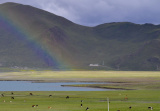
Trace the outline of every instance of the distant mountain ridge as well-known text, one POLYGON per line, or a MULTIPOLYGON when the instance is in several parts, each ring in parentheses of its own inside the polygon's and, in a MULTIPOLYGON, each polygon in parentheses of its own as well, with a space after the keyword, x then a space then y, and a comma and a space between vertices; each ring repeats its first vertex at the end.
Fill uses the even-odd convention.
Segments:
POLYGON ((146 24, 136 24, 128 22, 119 22, 102 24, 97 26, 93 27, 82 26, 74 23, 64 18, 31 6, 14 3, 5 3, 0 5, 0 67, 17 68, 40 68, 58 70, 160 70, 160 25, 146 24))

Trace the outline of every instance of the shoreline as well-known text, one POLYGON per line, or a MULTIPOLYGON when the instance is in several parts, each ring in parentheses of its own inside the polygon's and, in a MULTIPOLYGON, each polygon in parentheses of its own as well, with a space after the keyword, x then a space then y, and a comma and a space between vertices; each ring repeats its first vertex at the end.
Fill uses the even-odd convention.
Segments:
POLYGON ((104 89, 108 89, 123 90, 134 90, 132 89, 121 88, 107 87, 101 87, 102 84, 107 84, 118 83, 120 82, 109 82, 95 81, 97 82, 93 81, 68 81, 62 80, 52 81, 38 80, 0 80, 1 81, 28 81, 32 83, 69 83, 74 82, 75 83, 79 83, 79 85, 74 84, 72 85, 60 85, 63 87, 84 87, 88 88, 86 87, 91 88, 95 88, 104 89), (90 84, 81 84, 82 82, 85 83, 92 83, 90 84), (94 83, 99 83, 97 84, 92 84, 94 83), (92 85, 97 85, 95 86, 90 86, 92 85), (83 86, 84 85, 86 86, 83 86), (97 86, 98 85, 100 86, 97 86))
MULTIPOLYGON (((132 89, 120 88, 115 88, 107 87, 103 88, 105 87, 92 86, 82 86, 70 85, 62 85, 60 86, 67 87, 83 87, 96 88, 105 89, 109 89, 122 90, 135 90, 137 89, 132 89)), ((89 84, 88 83, 88 85, 89 85, 89 84)))
POLYGON ((64 82, 78 82, 76 83, 80 82, 78 83, 83 82, 93 83, 92 82, 96 83, 94 82, 99 83, 120 83, 118 82, 110 82, 106 81, 94 80, 87 80, 89 81, 85 80, 80 80, 74 79, 76 80, 71 80, 67 79, 69 80, 57 79, 48 80, 46 79, 47 80, 43 79, 39 80, 33 79, 20 79, 22 80, 18 79, 13 80, 15 79, 6 79, 8 80, 4 79, 5 80, 0 79, 0 81, 31 81, 33 83, 51 83, 64 82))

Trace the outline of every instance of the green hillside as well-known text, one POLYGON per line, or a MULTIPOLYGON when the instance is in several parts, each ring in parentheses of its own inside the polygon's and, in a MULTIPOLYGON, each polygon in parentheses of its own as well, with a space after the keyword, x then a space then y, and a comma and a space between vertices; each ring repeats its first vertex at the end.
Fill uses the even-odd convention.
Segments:
POLYGON ((50 68, 56 70, 159 70, 160 64, 160 35, 160 25, 145 24, 141 25, 127 22, 111 23, 102 24, 95 27, 88 27, 79 25, 72 22, 62 17, 53 14, 30 6, 13 3, 6 3, 4 4, 0 4, 0 67, 17 68, 42 68, 46 69, 50 68), (89 66, 89 64, 98 64, 98 66, 89 66))

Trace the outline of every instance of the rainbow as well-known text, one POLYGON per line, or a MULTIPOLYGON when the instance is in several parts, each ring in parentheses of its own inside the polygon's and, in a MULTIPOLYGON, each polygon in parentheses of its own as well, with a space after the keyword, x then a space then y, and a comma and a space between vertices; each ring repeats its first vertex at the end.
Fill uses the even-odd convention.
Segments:
MULTIPOLYGON (((41 56, 41 58, 45 61, 50 63, 51 65, 52 63, 53 68, 55 67, 65 69, 69 69, 70 71, 70 66, 69 64, 65 62, 65 60, 59 57, 58 54, 56 54, 50 45, 37 40, 34 35, 36 34, 30 31, 28 31, 28 29, 24 26, 27 26, 27 24, 25 20, 19 21, 21 22, 17 21, 20 19, 18 19, 19 15, 14 14, 8 15, 7 15, 3 12, 1 10, 0 15, 1 26, 2 25, 4 25, 0 27, 5 27, 9 30, 7 31, 15 32, 19 35, 20 39, 22 39, 29 43, 30 47, 34 48, 32 49, 34 50, 38 50, 39 54, 37 54, 37 56, 41 56), (46 59, 47 56, 47 61, 46 59), (45 48, 44 46, 45 44, 45 48)), ((25 16, 25 14, 21 15, 21 16, 25 16)))

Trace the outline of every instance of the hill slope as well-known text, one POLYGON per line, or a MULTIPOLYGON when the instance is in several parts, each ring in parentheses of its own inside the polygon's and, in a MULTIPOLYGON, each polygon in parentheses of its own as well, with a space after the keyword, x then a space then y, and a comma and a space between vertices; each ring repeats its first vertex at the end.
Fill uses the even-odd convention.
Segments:
POLYGON ((159 70, 160 62, 160 53, 159 49, 160 45, 159 43, 160 39, 160 25, 145 24, 141 25, 127 22, 117 23, 108 23, 99 25, 95 27, 88 27, 79 25, 72 22, 62 17, 53 14, 30 6, 13 3, 6 3, 0 5, 0 67, 18 67, 41 68, 49 68, 62 70, 80 69, 84 70, 89 69, 118 70, 159 70), (90 68, 89 64, 99 64, 99 66, 91 67, 90 68))

